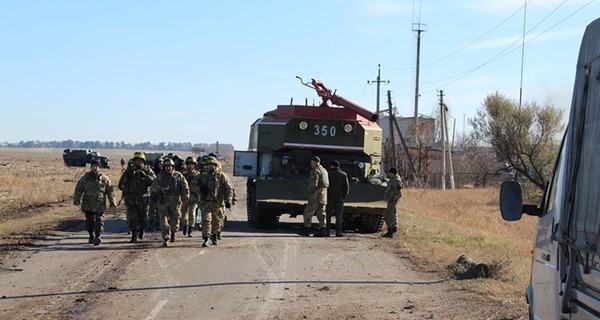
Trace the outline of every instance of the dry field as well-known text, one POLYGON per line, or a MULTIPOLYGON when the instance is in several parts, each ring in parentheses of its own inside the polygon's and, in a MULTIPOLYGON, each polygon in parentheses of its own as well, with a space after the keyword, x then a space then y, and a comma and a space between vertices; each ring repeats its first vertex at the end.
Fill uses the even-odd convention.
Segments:
MULTIPOLYGON (((406 189, 400 203, 400 232, 388 243, 401 254, 412 260, 417 267, 424 271, 449 275, 448 267, 463 253, 476 261, 488 263, 499 268, 494 279, 463 280, 454 282, 455 289, 471 291, 483 299, 499 301, 524 314, 526 305, 523 296, 528 281, 531 256, 531 247, 537 219, 528 217, 516 223, 505 222, 501 219, 498 207, 498 191, 493 189, 465 189, 453 191, 406 189)), ((31 244, 35 239, 80 222, 84 218, 78 207, 72 206, 72 194, 77 181, 88 168, 70 168, 63 165, 61 149, 22 149, 0 148, 0 257, 19 247, 31 244)), ((97 150, 113 159, 113 169, 103 169, 115 185, 121 173, 119 159, 131 157, 133 150, 97 150)))
POLYGON ((476 292, 482 297, 513 305, 518 309, 523 309, 525 315, 526 303, 524 297, 524 292, 528 282, 531 263, 532 242, 538 218, 526 216, 519 222, 504 222, 500 215, 498 204, 499 190, 492 189, 430 190, 407 189, 400 201, 400 235, 394 239, 398 248, 414 261, 423 271, 439 272, 455 262, 461 254, 465 254, 475 261, 485 263, 498 269, 493 279, 481 279, 456 281, 456 290, 468 290, 476 292))

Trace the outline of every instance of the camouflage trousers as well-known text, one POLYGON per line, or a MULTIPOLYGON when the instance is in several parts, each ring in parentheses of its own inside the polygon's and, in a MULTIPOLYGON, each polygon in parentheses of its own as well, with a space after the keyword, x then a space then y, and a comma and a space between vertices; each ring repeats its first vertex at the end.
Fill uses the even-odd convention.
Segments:
POLYGON ((320 229, 325 227, 325 209, 326 203, 317 200, 309 199, 307 204, 303 213, 304 223, 304 227, 311 227, 312 223, 312 216, 316 214, 320 229))
POLYGON ((208 201, 200 201, 200 207, 202 218, 202 237, 205 238, 211 235, 215 235, 221 232, 224 220, 224 208, 222 204, 218 202, 208 201))
POLYGON ((158 196, 154 195, 152 195, 149 200, 149 204, 148 219, 147 225, 152 228, 154 228, 158 226, 160 221, 159 217, 157 204, 158 198, 158 196))
POLYGON ((163 240, 168 240, 171 233, 175 233, 179 228, 179 220, 181 215, 180 211, 181 201, 179 200, 179 196, 164 196, 163 201, 159 201, 157 204, 159 215, 160 220, 160 224, 163 240))
POLYGON ((396 209, 398 201, 396 200, 394 201, 387 201, 387 206, 385 214, 385 222, 387 226, 388 229, 393 228, 397 228, 398 220, 397 213, 396 209))
POLYGON ((137 231, 145 228, 147 224, 149 203, 149 198, 141 195, 128 195, 125 199, 125 205, 127 209, 126 213, 128 226, 133 231, 137 231))
POLYGON ((85 226, 86 224, 86 229, 91 236, 94 232, 96 236, 100 236, 103 233, 104 229, 104 223, 103 218, 104 212, 94 212, 86 211, 85 214, 86 219, 85 226))
POLYGON ((189 199, 188 203, 181 206, 181 211, 182 215, 180 220, 180 224, 184 226, 192 227, 195 225, 196 217, 196 211, 198 207, 198 202, 190 200, 189 199))

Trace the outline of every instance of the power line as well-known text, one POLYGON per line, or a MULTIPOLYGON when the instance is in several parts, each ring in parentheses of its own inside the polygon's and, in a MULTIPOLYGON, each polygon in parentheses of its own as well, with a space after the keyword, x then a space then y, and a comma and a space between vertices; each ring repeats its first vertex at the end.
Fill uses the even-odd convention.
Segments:
MULTIPOLYGON (((498 24, 471 42, 464 46, 446 55, 431 62, 424 64, 423 63, 423 67, 429 66, 446 59, 466 49, 474 44, 495 30, 505 23, 526 7, 526 5, 535 0, 528 0, 530 1, 526 2, 524 6, 520 7, 520 8, 498 24)), ((569 1, 567 0, 564 2, 569 1)))
MULTIPOLYGON (((429 66, 446 59, 466 49, 476 43, 483 38, 498 28, 509 20, 517 14, 522 10, 523 10, 524 6, 523 6, 511 14, 506 18, 486 32, 477 38, 466 45, 452 52, 433 61, 423 64, 422 67, 429 66)), ((400 67, 386 66, 387 69, 396 70, 411 70, 413 67, 400 67)), ((414 3, 415 0, 413 0, 413 23, 415 18, 414 3)), ((526 3, 528 4, 530 3, 535 0, 530 0, 526 3)), ((420 22, 420 11, 418 21, 420 22)))
MULTIPOLYGON (((473 68, 459 74, 440 80, 428 82, 428 83, 432 83, 441 82, 452 79, 455 79, 442 85, 443 86, 447 86, 456 82, 462 79, 486 65, 503 57, 510 53, 519 48, 520 47, 512 47, 517 43, 523 38, 520 37, 498 53, 491 58, 485 62, 473 68)), ((542 35, 546 33, 566 20, 580 11, 596 0, 592 0, 587 3, 564 18, 535 36, 528 40, 524 42, 526 44, 536 39, 542 35)), ((537 27, 541 23, 538 23, 525 34, 528 34, 537 27)), ((423 93, 435 91, 437 89, 431 89, 423 91, 423 93)), ((555 9, 542 20, 544 20, 550 15, 554 13, 557 10, 555 9)), ((563 4, 567 1, 565 1, 559 5, 560 8, 563 4)))

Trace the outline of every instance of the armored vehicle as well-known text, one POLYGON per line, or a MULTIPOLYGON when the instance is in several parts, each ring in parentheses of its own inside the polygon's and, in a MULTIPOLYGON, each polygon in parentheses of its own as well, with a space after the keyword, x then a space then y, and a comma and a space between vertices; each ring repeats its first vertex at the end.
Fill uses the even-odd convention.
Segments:
POLYGON ((350 181, 350 193, 345 200, 344 213, 344 228, 366 232, 375 232, 381 229, 386 204, 383 198, 384 188, 382 180, 375 177, 379 175, 381 158, 382 138, 382 130, 376 123, 377 115, 348 100, 334 94, 319 81, 313 79, 311 84, 302 83, 315 90, 323 100, 319 106, 292 105, 279 105, 275 110, 269 111, 251 125, 248 151, 234 151, 234 176, 247 176, 247 216, 249 222, 258 227, 271 227, 275 225, 282 214, 288 214, 292 217, 302 216, 308 197, 307 190, 308 180, 311 169, 310 161, 313 156, 319 156, 324 167, 328 169, 333 160, 339 160, 341 169, 347 173, 350 181), (328 101, 332 102, 335 106, 328 105, 328 101))
POLYGON ((94 160, 99 160, 102 168, 111 168, 111 162, 110 158, 90 149, 63 149, 63 158, 65 165, 69 166, 84 167, 89 163, 90 163, 94 160))

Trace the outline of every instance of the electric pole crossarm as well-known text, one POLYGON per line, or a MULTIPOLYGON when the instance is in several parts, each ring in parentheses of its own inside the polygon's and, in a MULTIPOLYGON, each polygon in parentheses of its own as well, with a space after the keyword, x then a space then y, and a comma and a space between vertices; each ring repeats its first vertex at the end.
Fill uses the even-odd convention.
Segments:
POLYGON ((380 111, 380 84, 383 83, 388 83, 389 85, 389 80, 381 80, 380 65, 379 63, 378 65, 378 72, 377 79, 374 81, 367 81, 367 84, 376 83, 377 85, 376 107, 376 114, 379 115, 380 111))

